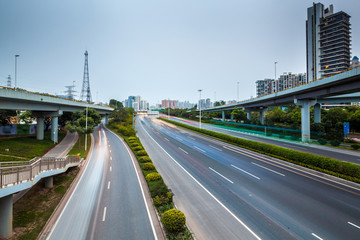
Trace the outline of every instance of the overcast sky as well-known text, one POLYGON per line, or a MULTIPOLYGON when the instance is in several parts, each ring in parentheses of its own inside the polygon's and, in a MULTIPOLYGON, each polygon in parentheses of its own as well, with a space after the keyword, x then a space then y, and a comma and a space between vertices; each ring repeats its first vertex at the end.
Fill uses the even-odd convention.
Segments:
MULTIPOLYGON (((308 6, 312 6, 313 1, 307 0, 246 1, 236 0, 100 0, 1 0, 0 5, 0 85, 6 85, 6 79, 9 73, 14 78, 14 55, 19 53, 18 63, 17 86, 28 90, 60 94, 64 94, 66 84, 71 86, 74 80, 79 97, 83 79, 85 49, 89 51, 89 65, 90 83, 93 100, 107 102, 112 98, 123 100, 130 95, 139 95, 153 104, 160 103, 162 99, 188 100, 195 103, 199 97, 198 89, 203 89, 202 98, 230 100, 237 98, 237 82, 240 82, 240 101, 255 96, 255 80, 274 77, 274 61, 277 61, 277 77, 282 72, 305 73, 306 60, 305 23, 308 6)), ((333 3, 335 12, 343 11, 351 15, 352 33, 352 55, 360 55, 360 0, 321 1, 326 7, 333 3)))

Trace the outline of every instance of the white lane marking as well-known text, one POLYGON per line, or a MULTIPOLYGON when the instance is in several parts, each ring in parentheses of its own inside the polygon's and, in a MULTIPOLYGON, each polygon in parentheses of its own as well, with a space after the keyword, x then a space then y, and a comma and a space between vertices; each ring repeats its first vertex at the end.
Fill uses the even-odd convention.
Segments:
POLYGON ((110 160, 112 160, 112 156, 110 156, 110 160))
POLYGON ((196 146, 192 146, 198 150, 203 152, 206 153, 206 151, 196 146))
POLYGON ((259 180, 260 180, 260 178, 242 169, 238 167, 231 164, 231 166, 249 175, 259 180))
POLYGON ((111 147, 110 144, 107 146, 111 147))
POLYGON ((250 162, 253 164, 257 166, 272 172, 282 176, 286 176, 283 174, 278 172, 263 166, 255 163, 254 162, 250 162))
POLYGON ((183 149, 179 147, 177 147, 185 153, 188 154, 188 152, 183 149))
POLYGON ((313 236, 320 240, 324 240, 322 238, 313 233, 312 234, 313 236))
POLYGON ((111 148, 109 151, 111 152, 111 148))
POLYGON ((233 217, 246 229, 257 239, 260 240, 262 239, 254 233, 247 225, 243 222, 232 212, 219 200, 206 188, 194 177, 182 166, 163 148, 160 144, 155 141, 153 137, 147 132, 145 128, 141 125, 141 126, 145 132, 159 147, 161 149, 184 171, 187 174, 206 192, 221 206, 233 217))
POLYGON ((179 141, 183 141, 184 140, 178 137, 175 138, 179 140, 179 141))
POLYGON ((194 140, 196 140, 194 138, 189 136, 188 138, 194 140))
POLYGON ((221 174, 210 167, 208 168, 214 172, 228 181, 233 184, 234 182, 230 180, 221 174))
MULTIPOLYGON (((153 233, 154 239, 157 240, 158 240, 154 226, 149 209, 148 204, 147 204, 144 192, 140 179, 139 175, 136 169, 135 162, 133 161, 135 161, 130 152, 130 151, 125 143, 123 139, 122 139, 117 135, 114 132, 110 131, 113 135, 114 135, 122 142, 126 149, 129 155, 132 160, 132 163, 136 174, 141 191, 143 199, 146 209, 147 213, 151 226, 153 233)), ((141 123, 142 128, 144 128, 141 123)))
POLYGON ((219 151, 223 151, 223 150, 211 145, 208 146, 219 151))
POLYGON ((110 165, 110 173, 112 171, 112 167, 110 165))
POLYGON ((360 229, 360 226, 355 225, 354 223, 349 222, 347 223, 355 227, 360 229))
POLYGON ((165 138, 164 137, 165 140, 170 141, 169 139, 165 138))
POLYGON ((104 206, 104 211, 102 220, 104 223, 106 216, 106 212, 107 208, 105 207, 104 206))
POLYGON ((110 189, 110 182, 109 180, 107 189, 110 189))

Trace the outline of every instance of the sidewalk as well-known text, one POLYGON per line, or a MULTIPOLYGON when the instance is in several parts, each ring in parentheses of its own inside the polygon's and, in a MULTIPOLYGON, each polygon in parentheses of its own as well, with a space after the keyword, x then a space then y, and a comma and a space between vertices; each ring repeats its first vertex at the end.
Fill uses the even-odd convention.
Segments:
POLYGON ((52 149, 43 156, 44 157, 50 157, 61 158, 66 156, 66 155, 72 148, 78 139, 78 135, 77 132, 72 133, 68 132, 64 139, 52 149))

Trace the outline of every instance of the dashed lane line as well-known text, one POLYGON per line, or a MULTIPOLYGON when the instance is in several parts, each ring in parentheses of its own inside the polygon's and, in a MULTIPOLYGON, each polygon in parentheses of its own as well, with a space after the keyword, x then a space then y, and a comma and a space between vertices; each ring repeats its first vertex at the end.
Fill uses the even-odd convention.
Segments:
POLYGON ((242 169, 238 167, 231 164, 231 166, 249 175, 259 180, 260 180, 260 178, 242 169))
POLYGON ((226 180, 233 184, 234 182, 224 176, 210 167, 208 168, 226 180))
POLYGON ((251 162, 252 164, 267 170, 279 175, 284 176, 286 175, 283 174, 278 172, 263 166, 255 163, 253 162, 251 162))

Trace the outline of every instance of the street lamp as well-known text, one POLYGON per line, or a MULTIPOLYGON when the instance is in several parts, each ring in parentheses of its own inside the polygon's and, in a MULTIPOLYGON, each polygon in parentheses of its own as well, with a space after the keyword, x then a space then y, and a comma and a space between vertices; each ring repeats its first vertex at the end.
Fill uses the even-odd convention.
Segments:
POLYGON ((197 90, 199 91, 200 95, 199 104, 200 115, 199 122, 199 126, 201 130, 201 93, 202 89, 197 90))
POLYGON ((14 89, 16 89, 17 83, 17 58, 21 55, 15 55, 15 84, 14 89))

